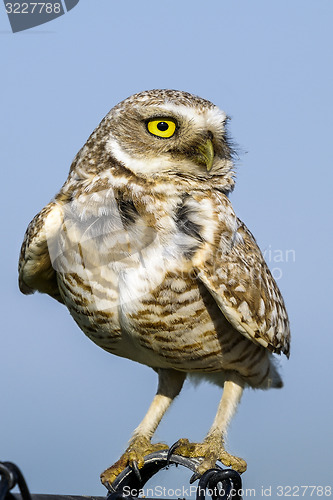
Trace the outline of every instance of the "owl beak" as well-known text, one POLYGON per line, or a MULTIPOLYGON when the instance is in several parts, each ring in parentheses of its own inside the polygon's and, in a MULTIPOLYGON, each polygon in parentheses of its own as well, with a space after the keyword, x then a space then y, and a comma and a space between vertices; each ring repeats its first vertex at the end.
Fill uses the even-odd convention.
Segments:
POLYGON ((212 142, 209 138, 204 144, 200 144, 196 149, 196 153, 195 160, 198 165, 202 166, 206 166, 208 173, 211 169, 213 164, 214 158, 214 150, 212 142))

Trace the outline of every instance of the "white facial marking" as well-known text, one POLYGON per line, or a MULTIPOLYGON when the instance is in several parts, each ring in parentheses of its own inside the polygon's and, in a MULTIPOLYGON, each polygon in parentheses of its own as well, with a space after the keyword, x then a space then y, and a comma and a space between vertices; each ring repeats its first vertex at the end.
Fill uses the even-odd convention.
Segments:
POLYGON ((200 129, 211 129, 211 128, 220 130, 224 128, 223 125, 226 119, 226 114, 218 108, 211 108, 201 111, 194 107, 179 105, 172 103, 167 103, 159 107, 163 113, 164 109, 166 113, 170 113, 174 116, 182 116, 187 117, 188 121, 192 121, 200 129))
POLYGON ((121 147, 119 143, 115 138, 111 136, 106 143, 106 150, 110 153, 121 163, 127 168, 136 173, 147 174, 157 172, 161 169, 161 165, 163 164, 163 170, 171 169, 174 165, 174 161, 166 155, 163 156, 163 161, 159 158, 147 158, 143 159, 135 158, 132 154, 130 155, 121 147))

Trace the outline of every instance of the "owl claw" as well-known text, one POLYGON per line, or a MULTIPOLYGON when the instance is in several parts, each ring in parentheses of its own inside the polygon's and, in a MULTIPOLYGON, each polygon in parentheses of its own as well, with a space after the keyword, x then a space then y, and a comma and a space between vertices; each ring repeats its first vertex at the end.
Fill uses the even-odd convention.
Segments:
POLYGON ((138 464, 136 460, 133 460, 130 466, 132 466, 131 467, 139 482, 141 483, 142 481, 141 475, 139 469, 138 464))
POLYGON ((189 481, 190 484, 192 484, 201 477, 201 476, 202 475, 197 472, 195 472, 191 477, 189 481))
POLYGON ((168 451, 167 458, 166 457, 167 462, 166 465, 169 466, 170 461, 171 457, 175 450, 179 447, 182 442, 181 438, 174 443, 171 446, 168 451))
POLYGON ((214 438, 206 438, 203 443, 192 443, 187 439, 180 439, 169 448, 167 460, 170 460, 172 454, 175 453, 182 456, 192 458, 201 458, 202 462, 197 467, 196 473, 197 477, 192 476, 191 483, 204 474, 208 469, 214 469, 216 461, 220 461, 225 465, 232 468, 238 472, 241 473, 245 471, 247 467, 246 462, 242 459, 228 453, 224 448, 223 444, 214 438))
POLYGON ((140 483, 141 479, 140 469, 144 466, 144 457, 154 452, 160 451, 164 449, 168 449, 168 446, 162 443, 152 444, 147 438, 139 437, 132 440, 125 452, 116 463, 102 473, 101 478, 102 483, 110 490, 109 485, 110 487, 117 477, 126 467, 130 466, 140 483))

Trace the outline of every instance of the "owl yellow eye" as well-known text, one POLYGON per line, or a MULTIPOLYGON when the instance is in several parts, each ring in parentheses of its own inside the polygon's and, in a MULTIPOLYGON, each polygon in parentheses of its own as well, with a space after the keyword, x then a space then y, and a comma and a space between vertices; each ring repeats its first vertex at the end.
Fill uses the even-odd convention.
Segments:
POLYGON ((174 121, 167 119, 153 119, 155 120, 150 120, 147 124, 147 128, 149 132, 153 135, 163 138, 169 138, 173 136, 175 132, 176 128, 176 125, 174 121))

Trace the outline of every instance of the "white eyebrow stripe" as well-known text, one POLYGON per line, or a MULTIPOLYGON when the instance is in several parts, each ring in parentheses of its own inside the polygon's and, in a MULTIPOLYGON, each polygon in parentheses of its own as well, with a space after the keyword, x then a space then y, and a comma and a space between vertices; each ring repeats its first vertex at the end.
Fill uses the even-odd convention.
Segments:
POLYGON ((201 111, 194 107, 182 105, 178 105, 170 102, 166 102, 165 104, 159 106, 159 109, 172 113, 172 115, 178 115, 186 117, 190 121, 196 122, 196 125, 202 128, 212 127, 220 129, 223 128, 227 117, 225 113, 217 107, 208 109, 201 111))

